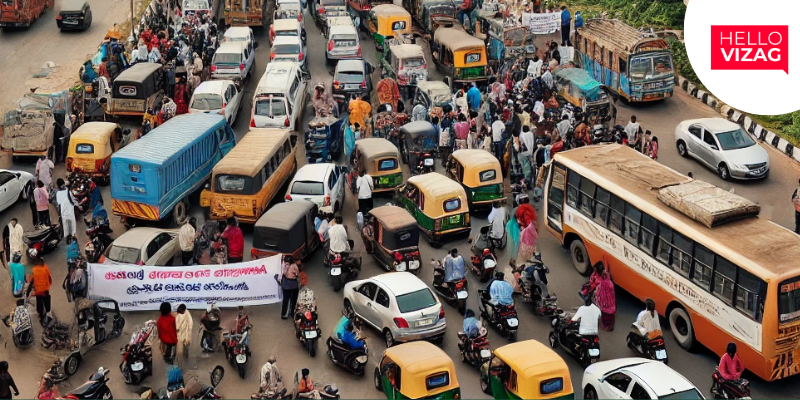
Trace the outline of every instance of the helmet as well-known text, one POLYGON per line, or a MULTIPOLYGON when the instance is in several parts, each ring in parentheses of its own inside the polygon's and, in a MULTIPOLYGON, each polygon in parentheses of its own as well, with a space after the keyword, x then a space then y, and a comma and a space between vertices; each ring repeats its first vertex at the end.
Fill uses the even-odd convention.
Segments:
MULTIPOLYGON (((496 267, 496 262, 492 259, 486 259, 484 262, 484 267, 487 268, 492 268, 496 267)), ((496 278, 498 273, 499 275, 500 273, 501 277, 496 279, 503 279, 503 273, 498 271, 498 272, 494 273, 496 278)))
POLYGON ((491 254, 491 250, 487 248, 488 249, 484 249, 482 254, 485 256, 487 256, 491 254))
POLYGON ((311 321, 312 319, 312 315, 311 311, 305 311, 304 314, 304 318, 305 316, 306 320, 311 321))
POLYGON ((503 280, 504 278, 504 273, 501 271, 497 270, 496 272, 495 270, 494 278, 497 280, 503 280))
POLYGON ((28 250, 28 254, 29 258, 34 259, 38 256, 38 250, 35 248, 29 248, 28 250))

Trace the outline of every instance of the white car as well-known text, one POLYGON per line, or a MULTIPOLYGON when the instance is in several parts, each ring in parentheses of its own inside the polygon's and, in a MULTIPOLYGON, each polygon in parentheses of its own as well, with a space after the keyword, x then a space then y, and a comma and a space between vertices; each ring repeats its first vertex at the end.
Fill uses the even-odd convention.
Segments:
POLYGON ((762 179, 768 177, 770 167, 768 154, 742 127, 735 123, 722 118, 705 118, 683 121, 675 128, 675 136, 678 153, 684 157, 692 157, 716 171, 719 176, 724 180, 732 178, 739 179, 762 179))
POLYGON ((214 54, 210 68, 212 80, 224 80, 228 79, 232 80, 241 87, 250 75, 255 66, 255 52, 247 42, 226 42, 221 44, 214 54))
POLYGON ((178 229, 169 230, 147 227, 134 227, 121 235, 109 246, 104 255, 104 264, 128 264, 158 266, 172 265, 174 258, 180 254, 180 248, 178 242, 178 229))
POLYGON ((596 362, 585 369, 582 386, 585 399, 704 399, 703 394, 692 383, 679 373, 661 362, 642 358, 624 358, 607 361, 596 362))
POLYGON ((27 200, 32 194, 34 188, 35 180, 34 175, 27 172, 11 170, 0 169, 0 212, 12 206, 17 200, 22 199, 27 200))
POLYGON ((308 55, 305 44, 304 45, 301 38, 294 36, 277 36, 273 42, 270 54, 270 61, 291 61, 299 63, 304 70, 307 70, 307 63, 308 55))
POLYGON ((347 168, 330 163, 320 163, 316 164, 307 164, 298 170, 289 185, 285 197, 285 201, 293 201, 308 200, 314 202, 318 207, 327 206, 332 206, 335 213, 339 211, 344 203, 344 191, 347 168))
POLYGON ((232 80, 212 80, 201 83, 195 90, 189 104, 189 113, 216 113, 224 116, 230 125, 234 123, 238 114, 241 103, 242 95, 232 80))
POLYGON ((388 347, 400 342, 407 342, 417 340, 428 340, 441 341, 445 333, 446 323, 445 312, 438 298, 426 284, 416 276, 408 272, 391 272, 365 279, 346 283, 344 290, 344 307, 348 312, 353 311, 367 324, 380 331, 388 347))

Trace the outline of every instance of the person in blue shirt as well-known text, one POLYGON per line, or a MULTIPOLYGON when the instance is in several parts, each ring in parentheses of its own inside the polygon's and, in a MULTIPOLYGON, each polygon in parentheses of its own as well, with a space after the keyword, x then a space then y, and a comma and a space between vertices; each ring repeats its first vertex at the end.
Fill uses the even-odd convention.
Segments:
POLYGON ((365 346, 363 339, 356 338, 355 327, 352 321, 352 319, 347 316, 343 316, 337 325, 335 332, 340 341, 352 350, 361 349, 365 346))
POLYGON ((13 256, 12 261, 9 265, 9 270, 11 278, 12 286, 12 292, 13 296, 18 298, 23 296, 23 290, 25 282, 25 268, 23 264, 21 264, 21 254, 15 253, 13 256))
POLYGON ((470 110, 479 110, 481 105, 481 93, 477 86, 473 83, 471 88, 467 92, 467 102, 469 106, 470 110))
POLYGON ((581 11, 577 11, 575 14, 575 19, 574 26, 576 29, 581 28, 583 27, 584 23, 584 22, 581 11))
POLYGON ((67 241, 67 261, 73 260, 77 259, 80 255, 80 250, 78 245, 77 240, 74 236, 68 234, 67 241))
POLYGON ((565 5, 561 5, 561 26, 562 46, 572 46, 570 39, 570 29, 571 15, 569 11, 565 5))
POLYGON ((457 282, 461 280, 465 277, 465 263, 463 257, 459 255, 457 249, 453 248, 450 252, 444 259, 442 264, 443 264, 445 272, 445 287, 448 283, 457 282))
POLYGON ((513 305, 513 286, 504 280, 504 272, 495 270, 494 278, 486 285, 486 290, 489 295, 489 301, 486 305, 487 309, 486 310, 491 319, 494 309, 497 304, 507 306, 513 305))
POLYGON ((474 310, 469 309, 465 312, 465 316, 462 329, 468 338, 474 338, 479 335, 480 329, 478 321, 475 317, 474 310))

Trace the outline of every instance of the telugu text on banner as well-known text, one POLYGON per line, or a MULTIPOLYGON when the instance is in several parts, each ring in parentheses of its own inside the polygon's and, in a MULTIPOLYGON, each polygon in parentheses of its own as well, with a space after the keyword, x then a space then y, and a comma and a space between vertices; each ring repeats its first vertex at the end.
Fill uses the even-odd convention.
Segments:
POLYGON ((561 26, 561 13, 522 13, 522 24, 529 27, 532 34, 550 34, 560 30, 561 26))

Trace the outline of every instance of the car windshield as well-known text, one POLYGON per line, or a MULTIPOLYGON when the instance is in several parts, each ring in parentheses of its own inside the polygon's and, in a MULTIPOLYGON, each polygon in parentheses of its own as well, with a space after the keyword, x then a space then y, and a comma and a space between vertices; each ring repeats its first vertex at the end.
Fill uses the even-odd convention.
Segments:
POLYGON ((422 310, 431 307, 437 303, 435 299, 428 288, 424 288, 417 291, 398 296, 396 298, 399 309, 401 313, 404 313, 422 310))
POLYGON ((403 66, 407 68, 416 68, 421 67, 425 64, 425 60, 422 58, 408 58, 403 60, 403 66))
POLYGON ((218 110, 222 108, 222 98, 220 95, 208 93, 196 93, 193 98, 190 107, 192 109, 204 111, 214 110, 218 110))
POLYGON ((286 107, 285 102, 283 98, 274 98, 272 99, 266 99, 258 100, 255 105, 255 114, 262 116, 281 117, 286 115, 286 107))
POLYGON ((272 54, 298 54, 300 51, 300 46, 297 44, 277 44, 272 47, 272 54))
POLYGON ((716 136, 723 150, 734 150, 749 147, 754 145, 757 143, 742 129, 737 129, 729 132, 717 133, 716 136))
POLYGON ((276 36, 294 36, 294 37, 298 36, 298 31, 295 29, 291 29, 289 30, 280 30, 276 31, 276 36))
POLYGON ((292 186, 291 194, 302 195, 324 195, 324 185, 320 182, 303 181, 299 181, 294 183, 292 186))
POLYGON ((215 53, 213 60, 213 64, 239 64, 241 59, 241 55, 236 53, 215 53))
POLYGON ((338 71, 334 79, 334 80, 343 83, 360 83, 364 80, 363 77, 363 73, 356 71, 338 71))
POLYGON ((120 246, 112 244, 107 253, 106 257, 117 263, 133 264, 137 264, 140 260, 140 256, 141 252, 140 249, 125 247, 120 246))
POLYGON ((659 399, 684 400, 696 400, 703 399, 702 395, 695 389, 690 389, 685 391, 672 393, 671 394, 659 396, 659 399))

